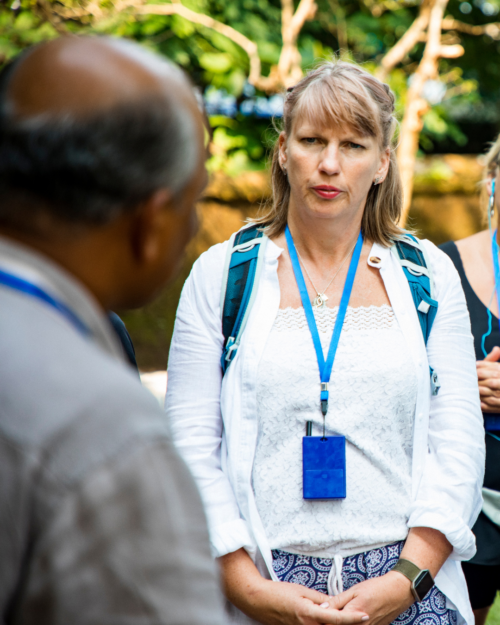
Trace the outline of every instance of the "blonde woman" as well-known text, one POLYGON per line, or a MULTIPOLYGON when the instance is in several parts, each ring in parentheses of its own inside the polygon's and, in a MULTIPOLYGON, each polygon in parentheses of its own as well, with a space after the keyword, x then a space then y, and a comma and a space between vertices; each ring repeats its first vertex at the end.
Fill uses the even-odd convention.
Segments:
POLYGON ((272 170, 274 199, 272 207, 258 221, 268 238, 254 302, 239 348, 223 378, 220 363, 224 340, 221 325, 221 293, 228 243, 214 246, 197 261, 182 293, 169 360, 169 383, 166 406, 176 442, 199 484, 206 507, 214 555, 219 559, 231 619, 235 622, 256 621, 271 625, 307 625, 365 620, 372 624, 448 625, 473 619, 460 562, 476 552, 470 527, 479 513, 484 459, 484 439, 469 318, 459 278, 449 258, 428 242, 421 243, 433 274, 438 310, 426 347, 404 270, 390 247, 400 235, 401 186, 393 151, 394 97, 388 87, 354 64, 336 62, 320 65, 286 94, 282 130, 274 153, 272 170), (339 470, 313 472, 315 457, 306 453, 306 438, 342 444, 346 455, 339 470), (346 498, 325 498, 338 476, 346 476, 346 498), (315 499, 303 498, 310 474, 325 482, 315 499), (439 372, 441 391, 431 395, 429 366, 439 372), (336 349, 331 372, 321 362, 336 349))
MULTIPOLYGON (((464 571, 476 620, 476 625, 484 625, 490 608, 500 587, 500 385, 500 340, 499 315, 500 275, 495 286, 495 256, 498 260, 498 232, 487 229, 461 241, 445 243, 442 248, 451 258, 457 269, 461 279, 471 319, 471 324, 474 341, 481 403, 486 431, 486 466, 483 495, 484 507, 473 529, 477 544, 477 553, 471 561, 463 564, 464 571)), ((485 188, 488 199, 487 210, 494 215, 500 206, 498 199, 500 192, 500 136, 487 153, 485 168, 485 188)))

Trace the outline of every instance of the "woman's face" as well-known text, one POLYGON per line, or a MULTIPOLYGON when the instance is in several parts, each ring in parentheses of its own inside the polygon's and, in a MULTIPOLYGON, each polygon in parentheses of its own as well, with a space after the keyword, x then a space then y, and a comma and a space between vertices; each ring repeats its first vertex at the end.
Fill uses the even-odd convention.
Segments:
POLYGON ((390 156, 389 149, 381 151, 376 139, 368 136, 363 136, 349 127, 327 127, 299 118, 293 122, 291 134, 287 137, 283 132, 279 138, 280 163, 286 170, 291 190, 289 211, 298 211, 306 216, 322 218, 351 217, 357 216, 361 217, 369 190, 377 177, 382 182, 387 174, 390 156))

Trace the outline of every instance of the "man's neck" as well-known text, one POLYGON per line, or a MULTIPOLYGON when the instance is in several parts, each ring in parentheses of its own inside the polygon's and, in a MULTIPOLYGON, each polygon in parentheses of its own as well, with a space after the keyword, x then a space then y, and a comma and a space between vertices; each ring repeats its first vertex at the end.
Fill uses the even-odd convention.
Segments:
POLYGON ((102 248, 102 242, 93 242, 92 237, 80 236, 61 238, 57 237, 44 238, 28 233, 14 231, 1 227, 0 234, 5 238, 43 255, 68 273, 89 291, 105 312, 113 308, 113 298, 106 287, 109 278, 105 267, 98 263, 98 258, 102 258, 102 253, 97 248, 102 248))

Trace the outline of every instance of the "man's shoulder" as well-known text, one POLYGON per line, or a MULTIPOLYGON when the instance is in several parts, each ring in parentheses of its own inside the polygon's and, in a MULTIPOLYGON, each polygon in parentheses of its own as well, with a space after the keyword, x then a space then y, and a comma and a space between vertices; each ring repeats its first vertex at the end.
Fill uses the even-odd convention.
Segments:
POLYGON ((169 432, 164 413, 152 395, 143 388, 134 372, 124 363, 118 361, 106 353, 90 339, 83 337, 49 310, 35 309, 25 303, 1 298, 5 305, 0 313, 0 352, 2 356, 0 383, 0 435, 20 450, 27 449, 31 457, 44 456, 44 462, 54 463, 53 469, 66 481, 90 468, 91 463, 104 460, 134 440, 161 437, 169 438, 169 432))

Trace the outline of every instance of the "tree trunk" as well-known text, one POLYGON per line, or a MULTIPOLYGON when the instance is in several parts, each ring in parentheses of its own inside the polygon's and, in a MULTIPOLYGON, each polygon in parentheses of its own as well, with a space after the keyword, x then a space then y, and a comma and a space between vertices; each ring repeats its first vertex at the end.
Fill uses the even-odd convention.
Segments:
POLYGON ((414 75, 409 89, 407 93, 405 111, 401 126, 399 147, 397 152, 403 186, 404 198, 401 225, 406 223, 411 203, 413 187, 413 178, 420 133, 423 126, 423 116, 429 109, 429 105, 422 95, 423 88, 427 80, 438 78, 438 65, 440 57, 459 56, 464 50, 459 46, 442 46, 441 41, 441 27, 448 0, 433 0, 427 32, 427 41, 422 59, 414 75))

